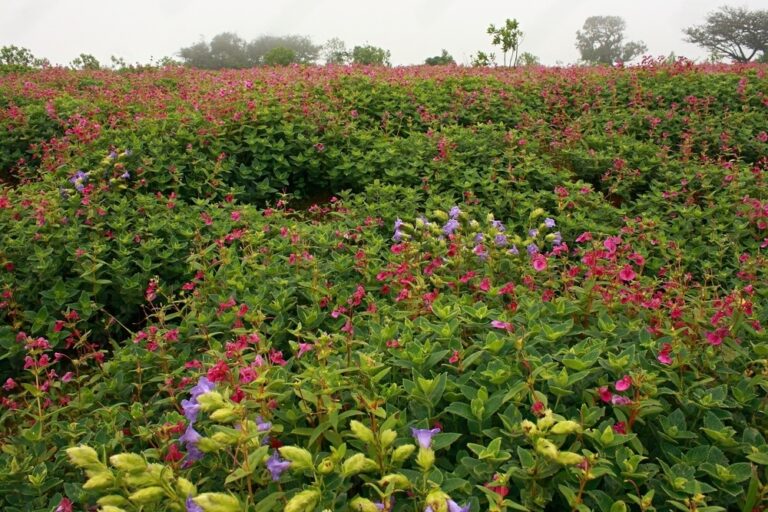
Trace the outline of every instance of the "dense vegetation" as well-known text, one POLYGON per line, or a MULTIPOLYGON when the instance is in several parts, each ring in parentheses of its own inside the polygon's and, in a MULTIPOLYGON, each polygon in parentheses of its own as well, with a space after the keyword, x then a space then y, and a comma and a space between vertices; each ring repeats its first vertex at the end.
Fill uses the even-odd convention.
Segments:
POLYGON ((768 347, 766 337, 768 218, 768 68, 762 65, 662 65, 649 61, 638 67, 548 69, 307 67, 207 72, 176 68, 138 72, 46 70, 0 75, 0 378, 0 508, 5 511, 35 510, 172 511, 300 511, 619 510, 764 510, 768 499, 768 347))

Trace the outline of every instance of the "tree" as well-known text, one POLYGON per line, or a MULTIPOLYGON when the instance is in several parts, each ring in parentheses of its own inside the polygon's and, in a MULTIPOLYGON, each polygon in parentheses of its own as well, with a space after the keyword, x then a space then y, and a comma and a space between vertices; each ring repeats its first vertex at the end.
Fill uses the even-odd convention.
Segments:
POLYGON ((742 7, 737 8, 724 6, 718 10, 707 15, 705 24, 687 28, 683 31, 687 36, 685 40, 707 49, 712 55, 720 57, 727 57, 736 62, 749 62, 754 58, 761 60, 765 60, 768 53, 768 10, 757 10, 751 11, 742 7))
POLYGON ((371 65, 390 65, 390 52, 382 48, 369 45, 363 46, 355 46, 352 51, 351 57, 354 64, 371 65))
POLYGON ((233 68, 235 69, 252 67, 253 64, 250 62, 246 53, 246 41, 234 33, 224 32, 213 37, 209 45, 211 61, 216 64, 216 68, 233 68))
POLYGON ((425 61, 425 65, 450 65, 455 64, 454 58, 444 49, 442 49, 441 55, 427 58, 425 61))
POLYGON ((474 67, 485 67, 493 65, 495 66, 496 62, 494 53, 487 54, 482 51, 478 51, 476 55, 471 55, 471 65, 474 67))
POLYGON ((286 66, 295 62, 296 62, 296 54, 292 49, 284 47, 276 47, 267 52, 263 59, 263 64, 269 66, 286 66))
POLYGON ((629 61, 647 51, 646 45, 641 41, 624 43, 624 32, 626 25, 623 19, 617 16, 594 16, 587 18, 581 30, 577 31, 577 38, 576 47, 580 51, 582 61, 589 64, 604 64, 611 65, 618 61, 629 61))
POLYGON ((503 65, 517 65, 517 54, 523 33, 519 28, 519 22, 515 19, 507 19, 504 26, 497 28, 492 24, 487 28, 487 33, 492 36, 492 44, 496 46, 500 46, 503 54, 503 65), (512 52, 509 63, 507 63, 507 53, 512 52))
POLYGON ((82 53, 70 63, 70 66, 75 69, 86 70, 97 70, 101 69, 101 65, 99 61, 94 56, 89 54, 82 53))
POLYGON ((35 57, 29 49, 11 45, 0 48, 0 67, 9 70, 18 70, 40 68, 50 64, 46 59, 39 59, 35 57))
POLYGON ((540 61, 538 57, 529 52, 524 52, 519 56, 518 63, 522 66, 537 66, 541 65, 540 61))
POLYGON ((339 38, 332 38, 325 43, 322 48, 322 53, 326 64, 331 64, 342 65, 347 63, 350 59, 350 55, 346 48, 345 42, 339 38))
POLYGON ((272 50, 276 48, 284 48, 293 51, 294 55, 294 62, 302 64, 311 64, 316 62, 320 54, 321 46, 315 45, 309 37, 297 35, 279 36, 264 35, 248 43, 246 51, 251 62, 255 65, 262 65, 267 54, 272 50))

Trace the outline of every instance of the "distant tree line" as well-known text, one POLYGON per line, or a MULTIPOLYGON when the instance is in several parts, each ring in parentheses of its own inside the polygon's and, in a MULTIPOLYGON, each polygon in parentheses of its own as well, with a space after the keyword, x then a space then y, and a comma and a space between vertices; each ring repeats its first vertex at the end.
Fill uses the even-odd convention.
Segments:
MULTIPOLYGON (((92 55, 83 53, 69 63, 70 68, 91 70, 108 68, 128 72, 172 65, 183 65, 200 69, 247 68, 262 66, 283 66, 293 64, 318 64, 341 65, 352 64, 390 66, 390 50, 368 44, 354 46, 350 51, 342 39, 333 38, 321 45, 315 44, 308 36, 296 35, 274 36, 266 34, 248 42, 230 31, 215 35, 210 41, 201 40, 179 50, 177 55, 180 60, 168 57, 145 64, 128 64, 121 58, 112 56, 110 66, 105 66, 92 55)), ((705 23, 684 28, 685 41, 701 46, 709 52, 711 60, 729 59, 734 62, 768 62, 768 10, 753 10, 724 6, 706 16, 705 23)), ((628 62, 648 51, 644 41, 625 41, 626 22, 619 16, 593 16, 586 19, 581 29, 576 34, 576 47, 580 53, 580 63, 590 65, 612 65, 618 62, 628 62)), ((507 19, 502 26, 489 25, 486 31, 491 38, 491 44, 501 51, 501 66, 540 66, 539 58, 529 52, 520 52, 524 34, 517 19, 507 19)), ((0 47, 0 71, 15 71, 40 68, 50 66, 48 60, 35 57, 30 50, 11 45, 0 47)), ((471 56, 472 66, 497 66, 496 53, 479 51, 471 56)), ((456 65, 456 60, 443 48, 440 54, 425 59, 424 65, 456 65)))

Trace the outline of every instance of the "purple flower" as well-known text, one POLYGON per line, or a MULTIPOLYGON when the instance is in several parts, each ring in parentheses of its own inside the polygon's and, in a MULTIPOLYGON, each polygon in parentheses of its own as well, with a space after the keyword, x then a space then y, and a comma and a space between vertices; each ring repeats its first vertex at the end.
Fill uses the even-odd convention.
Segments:
POLYGON ((400 229, 404 223, 400 218, 397 218, 394 224, 394 230, 393 241, 398 242, 402 241, 402 234, 400 230, 400 229))
POLYGON ((190 444, 186 446, 187 455, 182 465, 183 468, 186 468, 190 466, 195 462, 203 458, 204 453, 194 445, 190 444))
POLYGON ((279 455, 277 451, 274 451, 272 456, 267 460, 266 465, 267 468, 271 474, 273 481, 278 481, 283 472, 289 468, 291 464, 289 461, 281 460, 279 455))
POLYGON ((497 234, 494 239, 494 241, 497 247, 505 247, 508 243, 507 237, 505 235, 501 234, 497 234))
POLYGON ((417 441, 422 448, 427 449, 431 448, 432 437, 442 431, 438 428, 428 429, 418 429, 411 427, 412 435, 417 441))
POLYGON ((515 255, 519 255, 519 251, 517 247, 513 244, 511 248, 508 251, 508 253, 517 256, 515 255))
POLYGON ((115 151, 111 151, 108 156, 108 158, 113 159, 113 160, 117 158, 118 155, 117 154, 115 151))
POLYGON ((392 239, 393 241, 398 243, 402 241, 402 234, 400 231, 396 230, 393 235, 392 239))
POLYGON ((496 229, 501 232, 507 231, 506 230, 506 229, 502 222, 498 220, 494 220, 491 224, 496 229))
POLYGON ((208 380, 207 377, 201 377, 198 382, 190 391, 191 399, 196 402, 197 398, 201 395, 213 391, 215 387, 215 383, 208 380))
POLYGON ((88 180, 88 173, 81 171, 83 170, 79 170, 68 180, 73 184, 74 184, 77 191, 81 192, 85 189, 84 185, 88 180))
POLYGON ((130 173, 129 171, 125 171, 124 173, 120 175, 121 178, 126 180, 130 178, 130 173))
POLYGON ((528 245, 526 249, 529 255, 533 255, 539 252, 537 245, 532 243, 528 245))
POLYGON ((429 227, 431 224, 427 218, 426 216, 422 215, 419 218, 424 225, 425 227, 429 227))
POLYGON ((475 243, 479 243, 478 244, 483 242, 484 237, 483 233, 477 233, 474 239, 475 243))
POLYGON ((460 225, 458 221, 452 218, 443 226, 443 233, 446 235, 450 235, 454 233, 459 227, 460 225))
POLYGON ((430 506, 428 504, 424 510, 424 512, 434 512, 434 509, 430 506))
POLYGON ((463 507, 457 504, 454 500, 450 499, 448 499, 447 504, 448 508, 448 512, 469 512, 470 510, 470 504, 468 504, 463 507))
POLYGON ((531 238, 535 238, 537 237, 539 233, 538 229, 530 229, 528 233, 531 238))
POLYGON ((181 404, 185 417, 189 422, 192 425, 196 420, 201 407, 198 403, 196 399, 192 400, 182 400, 181 404))
POLYGON ((188 495, 185 503, 186 507, 186 512, 204 512, 203 508, 195 503, 192 496, 188 495))
POLYGON ((456 220, 461 213, 461 212, 458 206, 454 206, 450 209, 449 214, 449 218, 456 220))
POLYGON ((562 244, 562 236, 560 232, 559 231, 554 233, 553 245, 557 246, 562 244))
POLYGON ((184 434, 178 438, 179 440, 187 445, 187 448, 189 448, 189 445, 195 445, 199 442, 202 437, 193 427, 190 423, 187 428, 184 434))
POLYGON ((554 219, 550 218, 546 218, 544 221, 545 226, 550 229, 555 227, 556 223, 554 219))
POLYGON ((270 430, 272 426, 271 422, 267 422, 263 420, 262 416, 257 416, 256 420, 257 424, 257 428, 259 432, 265 432, 270 430))

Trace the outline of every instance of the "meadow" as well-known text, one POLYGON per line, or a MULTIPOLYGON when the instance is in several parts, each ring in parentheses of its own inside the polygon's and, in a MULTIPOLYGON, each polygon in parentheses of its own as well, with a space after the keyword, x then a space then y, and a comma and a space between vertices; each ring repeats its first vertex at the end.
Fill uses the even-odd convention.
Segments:
POLYGON ((0 74, 0 508, 4 511, 200 512, 427 511, 760 511, 768 508, 768 258, 768 66, 646 62, 629 68, 297 67, 202 72, 178 67, 136 72, 47 70, 0 74))

